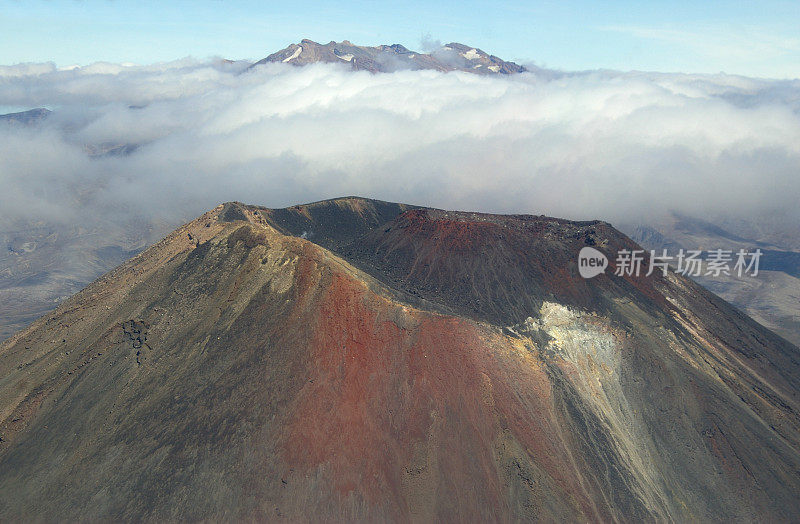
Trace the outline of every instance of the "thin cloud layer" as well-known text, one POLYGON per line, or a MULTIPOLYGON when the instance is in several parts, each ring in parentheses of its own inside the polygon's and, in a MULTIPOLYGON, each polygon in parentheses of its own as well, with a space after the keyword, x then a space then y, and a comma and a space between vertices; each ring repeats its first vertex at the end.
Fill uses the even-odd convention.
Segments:
POLYGON ((0 125, 0 215, 5 219, 72 221, 88 217, 121 221, 136 216, 172 220, 187 219, 227 199, 276 207, 350 194, 440 207, 648 223, 648 218, 667 211, 732 219, 782 215, 786 224, 798 224, 800 156, 800 83, 735 77, 608 72, 524 74, 500 78, 428 71, 371 74, 323 64, 300 68, 274 63, 248 71, 243 63, 183 61, 145 66, 100 64, 63 71, 48 63, 0 67, 0 107, 47 107, 55 112, 38 126, 0 125), (120 145, 137 146, 128 155, 98 154, 120 145))

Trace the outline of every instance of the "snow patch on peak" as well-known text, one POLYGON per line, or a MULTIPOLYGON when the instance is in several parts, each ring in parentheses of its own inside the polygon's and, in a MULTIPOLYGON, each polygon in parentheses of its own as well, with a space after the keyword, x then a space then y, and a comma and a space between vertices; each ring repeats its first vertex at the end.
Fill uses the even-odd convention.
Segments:
POLYGON ((298 57, 301 53, 303 49, 302 46, 298 46, 295 50, 292 55, 282 60, 282 62, 286 63, 298 57))
POLYGON ((474 60, 480 57, 480 56, 476 49, 473 48, 464 53, 461 54, 463 57, 469 60, 474 60))

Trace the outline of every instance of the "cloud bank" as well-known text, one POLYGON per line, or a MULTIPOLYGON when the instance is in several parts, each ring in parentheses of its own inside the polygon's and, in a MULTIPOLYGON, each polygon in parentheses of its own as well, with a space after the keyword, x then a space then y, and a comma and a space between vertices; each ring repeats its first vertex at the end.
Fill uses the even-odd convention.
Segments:
POLYGON ((53 114, 38 126, 0 125, 0 218, 7 220, 126 220, 134 216, 173 221, 191 218, 223 201, 237 200, 274 207, 345 195, 356 195, 454 209, 543 214, 579 219, 638 222, 667 211, 729 218, 781 216, 783 224, 800 224, 800 82, 751 79, 742 77, 609 72, 556 73, 540 72, 500 78, 428 71, 370 74, 322 64, 302 68, 273 63, 248 71, 242 63, 187 60, 142 66, 101 63, 62 71, 50 63, 0 67, 0 106, 52 108, 53 114), (129 155, 99 155, 119 145, 137 146, 129 155))

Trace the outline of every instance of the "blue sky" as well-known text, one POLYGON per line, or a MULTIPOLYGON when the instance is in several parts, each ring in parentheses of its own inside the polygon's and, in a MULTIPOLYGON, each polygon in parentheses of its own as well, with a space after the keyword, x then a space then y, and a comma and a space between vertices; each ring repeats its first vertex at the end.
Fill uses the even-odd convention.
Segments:
POLYGON ((423 39, 457 41, 479 47, 502 58, 568 70, 603 68, 714 73, 719 72, 780 78, 800 78, 800 1, 768 0, 757 2, 709 1, 647 1, 431 2, 382 2, 343 1, 330 3, 303 0, 274 2, 207 0, 161 2, 110 0, 0 0, 0 64, 53 61, 62 66, 100 61, 149 63, 191 56, 199 58, 218 56, 235 59, 258 59, 304 37, 323 42, 346 39, 358 44, 400 43, 419 50, 423 39))

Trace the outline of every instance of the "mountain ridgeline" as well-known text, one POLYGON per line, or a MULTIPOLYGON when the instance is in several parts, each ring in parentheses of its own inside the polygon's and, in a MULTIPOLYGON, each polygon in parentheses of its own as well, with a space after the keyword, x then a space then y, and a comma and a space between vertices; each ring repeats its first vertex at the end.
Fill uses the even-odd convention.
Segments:
POLYGON ((230 202, 211 210, 101 278, 0 347, 0 520, 168 520, 173 519, 354 520, 789 521, 800 519, 800 359, 796 348, 688 279, 679 276, 619 277, 613 274, 615 252, 637 246, 607 223, 446 211, 351 197, 276 210, 230 202), (613 262, 607 272, 587 281, 577 274, 577 252, 586 245, 602 251, 613 262))
POLYGON ((346 40, 339 43, 332 41, 327 44, 321 44, 304 38, 299 44, 293 44, 255 63, 251 68, 267 63, 281 62, 299 66, 314 63, 331 63, 346 64, 354 70, 363 70, 375 73, 427 69, 445 72, 450 71, 461 71, 485 75, 502 75, 526 72, 527 69, 512 62, 508 62, 481 50, 457 43, 452 43, 442 46, 428 53, 420 53, 410 50, 399 44, 372 46, 357 46, 346 40))

